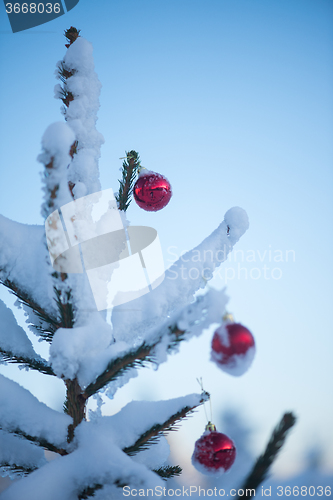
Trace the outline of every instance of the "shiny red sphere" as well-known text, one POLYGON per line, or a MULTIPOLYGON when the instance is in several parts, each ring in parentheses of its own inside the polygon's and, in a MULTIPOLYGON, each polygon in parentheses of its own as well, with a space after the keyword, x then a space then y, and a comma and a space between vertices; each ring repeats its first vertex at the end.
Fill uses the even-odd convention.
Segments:
POLYGON ((229 358, 235 355, 246 354, 249 349, 255 345, 254 338, 251 332, 244 326, 238 323, 232 323, 224 326, 227 332, 227 339, 224 338, 223 334, 219 333, 219 328, 215 331, 212 342, 212 348, 215 353, 222 354, 222 361, 227 362, 229 358))
POLYGON ((139 207, 147 211, 158 211, 165 207, 169 202, 172 195, 171 186, 168 180, 163 176, 154 172, 147 172, 147 173, 140 175, 134 186, 133 192, 134 198, 139 207))
POLYGON ((201 472, 208 474, 222 473, 230 469, 234 462, 236 457, 236 449, 233 441, 224 434, 216 431, 206 431, 196 442, 194 452, 192 456, 192 464, 201 472))

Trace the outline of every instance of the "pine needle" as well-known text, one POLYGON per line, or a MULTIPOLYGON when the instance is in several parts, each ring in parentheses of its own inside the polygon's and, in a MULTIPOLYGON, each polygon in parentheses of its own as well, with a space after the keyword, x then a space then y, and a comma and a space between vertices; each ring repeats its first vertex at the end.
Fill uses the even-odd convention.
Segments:
POLYGON ((139 169, 141 165, 140 164, 139 154, 133 150, 126 153, 127 159, 123 161, 122 170, 122 178, 123 179, 119 180, 120 185, 118 194, 116 196, 117 201, 119 210, 126 211, 130 205, 132 192, 134 183, 139 169))
POLYGON ((173 477, 181 475, 182 471, 181 467, 177 465, 178 466, 165 466, 153 471, 165 480, 169 479, 173 477))
POLYGON ((6 350, 6 351, 0 348, 0 357, 1 361, 11 363, 16 363, 21 365, 26 368, 36 370, 41 373, 56 376, 52 369, 47 363, 47 362, 41 359, 40 360, 36 359, 27 358, 22 356, 15 355, 10 351, 6 350))
POLYGON ((161 435, 163 433, 177 430, 177 424, 182 420, 187 417, 194 412, 195 409, 205 401, 208 393, 202 393, 202 398, 197 406, 190 407, 186 406, 174 414, 161 424, 156 424, 154 425, 138 438, 138 440, 131 446, 124 448, 123 451, 127 454, 131 456, 137 454, 137 453, 146 449, 151 445, 155 443, 161 435))
MULTIPOLYGON (((264 481, 268 474, 270 468, 282 447, 283 446, 289 431, 294 425, 296 422, 296 417, 291 412, 284 414, 281 420, 274 430, 263 454, 259 456, 252 470, 243 485, 241 489, 246 490, 253 490, 253 496, 255 495, 255 491, 260 484, 264 481)), ((241 498, 239 496, 237 500, 241 498)))

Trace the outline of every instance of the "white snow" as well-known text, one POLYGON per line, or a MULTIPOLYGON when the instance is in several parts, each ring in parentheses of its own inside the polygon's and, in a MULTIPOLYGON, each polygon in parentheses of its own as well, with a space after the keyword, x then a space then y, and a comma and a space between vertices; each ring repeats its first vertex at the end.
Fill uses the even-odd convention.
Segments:
MULTIPOLYGON (((156 346, 151 353, 153 357, 156 368, 167 359, 167 349, 171 341, 170 328, 177 326, 180 330, 184 331, 184 337, 187 341, 193 336, 197 336, 201 334, 203 330, 209 327, 213 324, 220 322, 223 315, 228 298, 225 293, 224 289, 220 291, 214 289, 210 289, 205 294, 197 296, 194 302, 178 310, 163 323, 146 331, 144 339, 139 337, 130 345, 130 337, 126 343, 119 340, 102 353, 103 359, 111 361, 113 357, 118 357, 120 353, 116 348, 119 344, 123 349, 122 354, 132 351, 134 347, 137 348, 144 342, 151 345, 158 342, 156 346)), ((108 384, 107 388, 105 389, 106 395, 112 399, 117 389, 126 384, 129 380, 137 375, 137 369, 131 369, 115 380, 108 384)), ((90 369, 87 363, 83 369, 86 374, 91 373, 93 376, 94 371, 90 369)), ((96 364, 96 368, 101 365, 98 360, 91 359, 86 361, 92 364, 96 364)), ((177 351, 179 347, 173 346, 173 352, 177 351)), ((52 365, 55 370, 55 364, 52 365)), ((87 382, 88 378, 84 380, 87 382)))
POLYGON ((132 332, 132 337, 144 336, 147 329, 161 322, 161 318, 167 317, 175 310, 190 303, 193 299, 195 293, 206 286, 207 282, 212 278, 214 270, 225 261, 235 244, 248 227, 248 219, 245 211, 238 206, 229 210, 226 214, 229 225, 229 234, 227 234, 227 224, 225 219, 214 232, 195 248, 184 255, 165 272, 165 279, 160 285, 148 294, 130 302, 130 306, 126 304, 115 307, 112 314, 112 322, 116 339, 128 339, 128 332, 132 332))
MULTIPOLYGON (((228 332, 225 325, 227 324, 229 324, 224 321, 223 322, 215 331, 218 335, 221 340, 221 344, 226 347, 229 347, 230 345, 230 340, 228 332)), ((217 355, 221 353, 217 353, 213 352, 218 356, 218 359, 222 359, 220 358, 222 357, 217 355)))
POLYGON ((17 323, 14 314, 0 299, 0 349, 6 351, 10 351, 15 355, 33 359, 39 357, 34 350, 32 344, 24 330, 17 323))
MULTIPOLYGON (((23 439, 0 430, 0 465, 14 465, 29 468, 40 467, 44 465, 46 461, 43 449, 23 439)), ((0 475, 11 475, 11 472, 5 469, 0 475)))
MULTIPOLYGON (((63 60, 64 68, 68 71, 72 71, 73 75, 66 80, 65 89, 73 94, 74 99, 65 110, 65 116, 67 123, 75 133, 78 144, 77 152, 70 164, 68 171, 68 180, 75 184, 73 192, 76 198, 101 190, 99 179, 98 160, 100 156, 100 147, 104 142, 104 138, 96 129, 97 114, 99 107, 99 97, 101 85, 94 70, 93 47, 86 39, 79 37, 67 50, 63 60)), ((59 98, 60 87, 56 84, 54 97, 59 98)))
POLYGON ((223 357, 222 353, 217 353, 212 350, 211 353, 211 360, 223 371, 229 374, 237 377, 242 375, 249 369, 252 364, 253 360, 255 356, 255 346, 253 346, 248 349, 246 353, 242 354, 235 354, 229 359, 227 364, 223 362, 222 363, 223 357))
POLYGON ((132 455, 132 460, 136 462, 144 465, 150 469, 157 469, 165 465, 170 453, 170 447, 167 440, 164 436, 161 436, 156 443, 152 444, 148 449, 144 450, 133 456, 132 455))
POLYGON ((202 474, 204 475, 211 476, 217 478, 229 471, 227 471, 222 467, 218 468, 220 469, 215 469, 207 467, 203 464, 202 464, 192 455, 191 461, 194 468, 202 474))
MULTIPOLYGON (((146 468, 146 464, 151 463, 152 457, 142 451, 134 459, 126 454, 120 449, 134 444, 140 435, 156 423, 162 423, 185 406, 193 406, 198 405, 202 396, 198 394, 193 394, 182 398, 176 398, 168 401, 152 402, 137 401, 130 403, 117 414, 111 417, 103 417, 92 422, 82 422, 76 429, 76 448, 70 455, 59 457, 8 488, 2 495, 2 500, 58 500, 76 500, 78 492, 89 486, 99 483, 112 485, 117 479, 123 484, 129 484, 134 488, 153 488, 164 485, 163 480, 146 468)), ((158 451, 157 464, 163 463, 168 450, 163 437, 157 445, 158 451)))
POLYGON ((120 376, 114 381, 108 384, 103 390, 105 394, 109 399, 113 399, 115 394, 119 388, 123 387, 125 385, 133 378, 137 377, 138 375, 138 370, 135 368, 131 368, 127 370, 120 376))
POLYGON ((208 400, 206 394, 192 394, 187 396, 161 401, 133 401, 129 403, 116 414, 109 417, 103 417, 98 423, 101 430, 113 438, 115 444, 122 448, 132 445, 140 436, 154 425, 163 423, 171 416, 185 407, 194 407, 199 405, 202 399, 208 400))
POLYGON ((69 455, 58 458, 12 485, 2 493, 2 500, 77 500, 79 492, 89 486, 99 483, 111 484, 117 481, 139 487, 154 487, 163 484, 162 480, 155 474, 147 469, 144 465, 136 463, 116 446, 108 435, 102 435, 94 426, 86 427, 85 432, 81 434, 77 449, 69 455))
POLYGON ((227 211, 224 217, 225 222, 229 228, 230 235, 234 240, 238 241, 239 238, 246 232, 249 227, 249 221, 248 217, 246 213, 242 208, 238 207, 233 207, 227 211))
POLYGON ((49 361, 54 371, 59 377, 63 376, 67 379, 72 379, 77 376, 80 386, 83 388, 96 379, 99 374, 103 372, 110 360, 124 353, 125 349, 129 347, 126 343, 122 342, 114 343, 112 335, 112 328, 102 318, 100 314, 98 312, 90 314, 88 325, 70 329, 60 328, 55 332, 50 350, 50 357, 49 361))
POLYGON ((57 122, 50 125, 46 130, 42 138, 42 146, 43 152, 39 155, 37 159, 46 166, 52 161, 52 168, 45 168, 45 174, 43 178, 44 188, 44 202, 42 206, 42 215, 46 217, 55 210, 60 208, 64 204, 69 203, 72 199, 69 189, 67 179, 67 173, 66 171, 71 159, 69 152, 75 140, 75 135, 70 127, 65 123, 61 122, 57 122), (56 197, 52 200, 50 195, 56 188, 56 197))
MULTIPOLYGON (((50 260, 48 252, 46 248, 45 231, 44 226, 22 224, 11 220, 0 215, 0 278, 4 280, 9 279, 37 303, 47 312, 55 315, 56 311, 53 298, 54 296, 53 285, 50 276, 50 270, 53 271, 50 265, 50 260)), ((35 324, 39 324, 39 320, 34 316, 35 324)))
POLYGON ((229 299, 225 293, 225 289, 219 291, 211 287, 205 294, 197 296, 194 302, 184 308, 177 320, 177 325, 180 330, 185 330, 189 332, 189 334, 186 338, 195 335, 197 336, 201 334, 203 330, 211 326, 212 324, 220 322, 225 310, 226 305, 229 299))
MULTIPOLYGON (((106 368, 109 362, 132 351, 140 346, 143 341, 138 339, 132 344, 119 340, 115 342, 111 327, 105 322, 100 314, 97 312, 89 314, 87 322, 84 326, 76 327, 69 329, 60 328, 55 332, 50 350, 50 364, 57 375, 70 379, 77 377, 81 387, 84 388, 95 380, 106 368)), ((195 335, 200 335, 203 330, 211 325, 219 322, 223 314, 228 300, 224 290, 218 291, 211 288, 205 295, 199 295, 193 303, 177 311, 170 318, 157 328, 148 329, 145 336, 145 341, 151 345, 158 342, 152 353, 156 367, 167 359, 167 349, 171 340, 169 327, 177 325, 179 329, 186 331, 185 336, 187 340, 195 335)), ((105 390, 107 396, 112 399, 117 389, 126 384, 129 380, 137 375, 137 369, 131 369, 109 384, 105 390)))
POLYGON ((46 153, 49 153, 50 157, 55 157, 59 155, 60 159, 64 157, 66 161, 70 160, 69 152, 71 147, 75 140, 75 134, 67 124, 63 122, 55 122, 49 126, 44 133, 41 143, 42 143, 42 147, 46 153))
POLYGON ((6 431, 13 432, 18 429, 31 436, 44 439, 57 446, 66 447, 67 429, 72 421, 71 417, 51 409, 41 402, 27 390, 15 382, 0 374, 0 428, 6 431))
POLYGON ((92 44, 82 37, 79 37, 75 42, 70 45, 65 54, 64 61, 68 70, 73 70, 79 71, 85 74, 90 75, 94 70, 93 52, 93 48, 92 44))

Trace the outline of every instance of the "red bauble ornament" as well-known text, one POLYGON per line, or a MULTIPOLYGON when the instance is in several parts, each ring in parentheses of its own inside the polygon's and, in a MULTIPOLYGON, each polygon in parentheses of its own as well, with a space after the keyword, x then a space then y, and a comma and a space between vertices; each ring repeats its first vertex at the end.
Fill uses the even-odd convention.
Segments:
POLYGON ((209 422, 203 435, 196 441, 194 451, 192 457, 192 464, 198 471, 206 475, 210 475, 219 476, 231 468, 236 458, 236 449, 233 441, 224 434, 216 431, 215 425, 209 422))
POLYGON ((147 211, 158 211, 165 207, 169 202, 172 195, 171 186, 168 180, 160 174, 150 171, 145 171, 140 174, 134 186, 133 192, 134 198, 139 207, 147 211))
POLYGON ((215 332, 212 341, 211 359, 216 363, 219 368, 228 373, 235 376, 241 376, 247 371, 252 363, 255 353, 255 342, 252 333, 245 327, 238 323, 225 323, 218 328, 215 332))

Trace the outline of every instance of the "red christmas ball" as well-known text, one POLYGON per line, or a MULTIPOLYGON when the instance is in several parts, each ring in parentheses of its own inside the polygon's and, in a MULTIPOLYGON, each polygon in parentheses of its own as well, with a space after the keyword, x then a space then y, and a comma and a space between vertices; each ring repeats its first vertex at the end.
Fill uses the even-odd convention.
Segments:
POLYGON ((146 171, 138 177, 133 190, 134 198, 139 207, 147 211, 158 211, 165 207, 169 202, 172 195, 171 186, 168 180, 160 174, 150 171, 146 171))
MULTIPOLYGON (((224 434, 216 431, 206 430, 202 436, 196 441, 192 458, 192 464, 198 471, 206 475, 211 475, 218 476, 230 469, 234 462, 236 457, 236 449, 233 441, 224 434)), ((208 425, 206 429, 210 426, 208 425)))
POLYGON ((220 326, 215 332, 212 341, 211 359, 216 363, 219 368, 228 373, 235 376, 240 376, 248 370, 254 358, 255 352, 255 342, 252 333, 245 327, 238 323, 228 323, 220 326))

